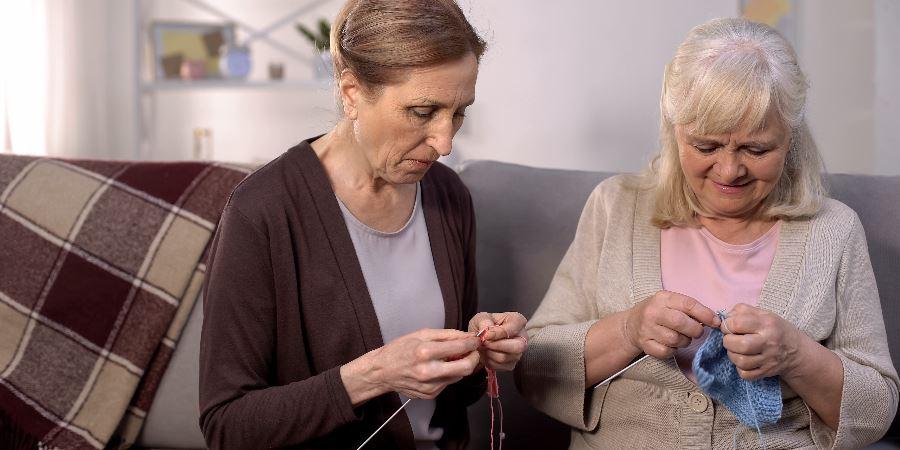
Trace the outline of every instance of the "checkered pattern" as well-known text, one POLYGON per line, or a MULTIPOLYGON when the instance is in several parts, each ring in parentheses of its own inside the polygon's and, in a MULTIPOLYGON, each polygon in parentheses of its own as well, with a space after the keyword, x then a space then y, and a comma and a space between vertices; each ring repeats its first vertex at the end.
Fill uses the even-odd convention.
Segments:
POLYGON ((194 162, 167 163, 57 160, 1 155, 0 160, 0 417, 46 447, 100 449, 108 445, 124 447, 136 439, 157 387, 199 291, 205 268, 205 251, 229 192, 249 171, 243 168, 194 162))

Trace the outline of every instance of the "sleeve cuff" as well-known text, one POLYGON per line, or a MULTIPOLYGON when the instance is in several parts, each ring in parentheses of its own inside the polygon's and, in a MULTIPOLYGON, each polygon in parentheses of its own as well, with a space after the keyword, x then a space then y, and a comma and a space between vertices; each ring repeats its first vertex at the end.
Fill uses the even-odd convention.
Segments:
POLYGON ((342 423, 347 423, 357 421, 362 419, 362 415, 358 413, 354 408, 342 380, 340 373, 341 365, 325 371, 322 375, 326 380, 330 397, 335 409, 340 415, 340 419, 342 423))
POLYGON ((522 393, 530 403, 548 415, 575 428, 583 430, 594 430, 599 422, 602 401, 606 391, 606 387, 586 392, 585 380, 584 347, 586 334, 595 321, 574 324, 560 325, 550 325, 542 328, 530 338, 528 351, 520 362, 517 371, 522 393))
POLYGON ((807 406, 810 417, 810 431, 814 442, 818 448, 860 448, 880 439, 890 425, 892 418, 891 412, 896 408, 896 394, 892 395, 885 379, 874 369, 856 363, 840 353, 836 353, 842 362, 843 370, 843 383, 838 430, 833 430, 822 422, 814 411, 807 406))

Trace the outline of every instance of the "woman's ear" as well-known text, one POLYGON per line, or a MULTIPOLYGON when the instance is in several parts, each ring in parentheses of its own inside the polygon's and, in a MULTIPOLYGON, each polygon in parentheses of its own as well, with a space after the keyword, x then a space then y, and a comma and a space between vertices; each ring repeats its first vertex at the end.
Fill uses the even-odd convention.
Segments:
POLYGON ((350 120, 355 120, 358 116, 358 108, 360 103, 364 97, 363 89, 358 78, 349 69, 344 69, 341 73, 338 81, 338 85, 344 117, 350 120))

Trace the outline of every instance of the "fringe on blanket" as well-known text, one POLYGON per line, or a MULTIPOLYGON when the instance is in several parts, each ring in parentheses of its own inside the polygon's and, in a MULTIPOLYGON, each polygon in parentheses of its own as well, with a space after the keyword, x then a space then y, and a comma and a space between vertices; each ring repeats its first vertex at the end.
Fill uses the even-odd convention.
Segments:
POLYGON ((40 448, 40 439, 28 433, 16 422, 3 411, 0 409, 0 441, 4 449, 13 450, 36 450, 40 448))

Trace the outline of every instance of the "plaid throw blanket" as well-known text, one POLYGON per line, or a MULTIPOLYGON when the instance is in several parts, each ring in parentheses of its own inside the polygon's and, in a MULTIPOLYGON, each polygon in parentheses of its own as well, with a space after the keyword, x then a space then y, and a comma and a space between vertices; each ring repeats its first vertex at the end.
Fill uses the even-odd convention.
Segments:
POLYGON ((0 160, 0 447, 84 449, 128 446, 136 439, 156 390, 199 291, 205 268, 205 252, 229 192, 248 173, 246 169, 194 162, 170 163, 58 160, 1 155, 0 160))

